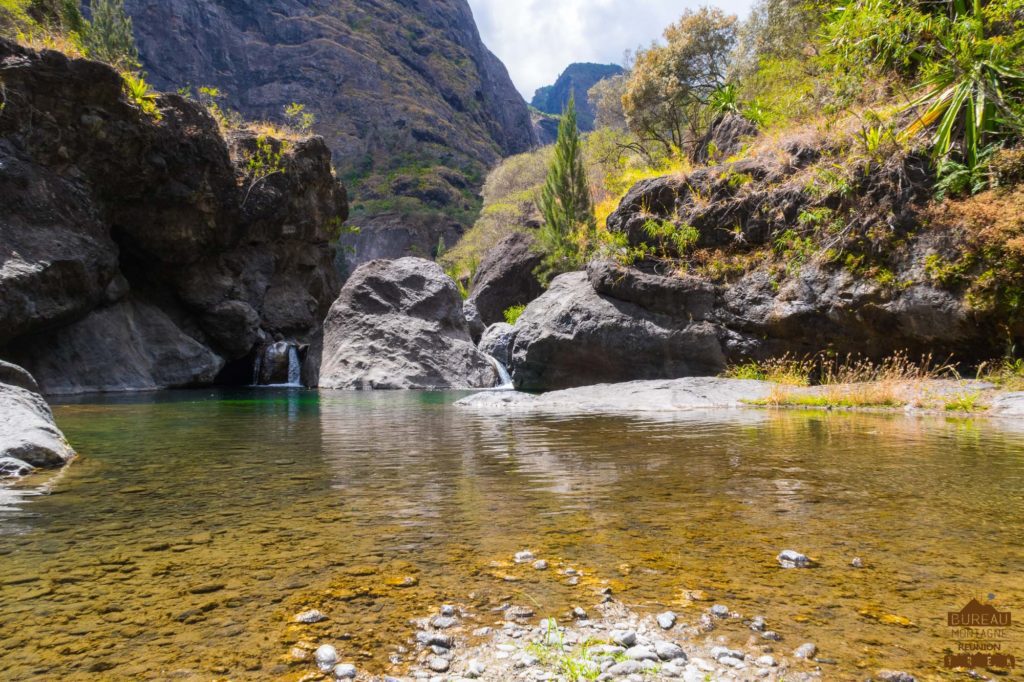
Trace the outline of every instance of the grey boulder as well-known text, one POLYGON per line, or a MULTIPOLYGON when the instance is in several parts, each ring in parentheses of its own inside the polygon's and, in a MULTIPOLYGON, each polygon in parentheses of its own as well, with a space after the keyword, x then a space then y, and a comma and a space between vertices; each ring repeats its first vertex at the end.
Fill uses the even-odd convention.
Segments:
POLYGON ((435 262, 410 257, 392 261, 378 260, 364 264, 353 273, 329 312, 324 325, 324 349, 319 383, 321 388, 336 389, 464 389, 493 387, 498 379, 490 360, 473 345, 465 318, 461 298, 454 282, 435 262))
POLYGON ((515 327, 504 322, 500 322, 492 325, 485 331, 479 343, 479 349, 484 353, 494 358, 507 367, 511 365, 512 355, 512 350, 515 338, 515 327))
POLYGON ((62 466, 76 455, 56 425, 51 411, 44 399, 36 393, 10 384, 0 383, 0 462, 4 463, 1 468, 7 471, 15 470, 19 475, 27 472, 21 464, 33 467, 50 468, 62 466))
MULTIPOLYGON (((726 359, 714 325, 689 314, 685 307, 670 315, 595 290, 587 273, 575 272, 556 277, 546 293, 529 305, 517 323, 511 372, 517 390, 546 391, 603 383, 716 375, 725 369, 726 359)), ((706 304, 701 295, 695 294, 694 299, 703 311, 706 304)), ((641 298, 635 287, 625 297, 641 298)))

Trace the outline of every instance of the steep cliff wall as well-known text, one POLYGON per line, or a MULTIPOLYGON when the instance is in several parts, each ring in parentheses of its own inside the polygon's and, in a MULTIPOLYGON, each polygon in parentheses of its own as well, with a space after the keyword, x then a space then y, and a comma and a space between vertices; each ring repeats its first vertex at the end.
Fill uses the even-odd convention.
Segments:
POLYGON ((280 120, 287 104, 304 103, 317 117, 316 131, 323 136, 334 153, 336 167, 353 189, 355 220, 363 229, 354 260, 402 255, 412 250, 427 256, 442 235, 450 245, 471 221, 479 205, 475 193, 487 169, 503 156, 527 150, 535 143, 528 110, 501 63, 482 43, 468 4, 462 0, 127 0, 145 68, 157 86, 169 91, 184 86, 216 85, 225 95, 226 105, 251 119, 280 120))
POLYGON ((174 94, 156 97, 159 118, 144 113, 125 98, 122 78, 108 66, 51 52, 36 53, 0 39, 0 63, 7 103, 0 113, 0 285, 0 356, 28 368, 46 393, 143 389, 211 383, 226 369, 250 366, 257 349, 280 338, 315 344, 323 318, 339 290, 329 233, 348 215, 345 190, 332 175, 329 150, 320 137, 291 143, 263 138, 268 157, 280 156, 271 172, 258 180, 249 170, 257 140, 242 131, 225 140, 213 118, 201 106, 174 94))

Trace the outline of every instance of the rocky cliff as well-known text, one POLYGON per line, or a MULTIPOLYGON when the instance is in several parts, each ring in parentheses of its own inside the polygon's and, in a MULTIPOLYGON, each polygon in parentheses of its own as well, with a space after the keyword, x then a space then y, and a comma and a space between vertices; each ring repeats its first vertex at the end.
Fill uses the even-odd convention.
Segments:
POLYGON ((0 355, 30 370, 45 393, 148 389, 211 383, 218 378, 248 381, 257 351, 277 339, 316 345, 321 323, 339 289, 330 234, 348 214, 345 192, 331 171, 331 153, 321 138, 284 142, 240 132, 225 140, 213 118, 199 105, 175 94, 155 96, 157 115, 146 114, 125 97, 122 78, 106 65, 49 52, 36 53, 0 39, 0 64, 7 104, 0 112, 0 317, 0 355), (264 175, 255 177, 251 160, 263 156, 264 175))
POLYGON ((413 253, 429 256, 442 236, 450 246, 472 221, 479 206, 476 192, 486 170, 503 156, 529 149, 535 142, 527 107, 514 87, 503 64, 483 45, 466 0, 127 0, 145 68, 157 86, 170 91, 183 86, 214 85, 224 93, 226 106, 251 119, 281 120, 284 109, 292 102, 303 103, 317 117, 316 129, 333 151, 338 172, 352 186, 354 220, 363 230, 347 244, 355 249, 354 262, 413 253))
POLYGON ((594 129, 596 113, 588 98, 588 92, 595 84, 605 79, 624 73, 624 69, 617 64, 574 63, 565 69, 553 85, 543 87, 537 90, 530 105, 541 112, 556 116, 561 115, 571 96, 575 96, 579 128, 584 131, 590 131, 594 129))

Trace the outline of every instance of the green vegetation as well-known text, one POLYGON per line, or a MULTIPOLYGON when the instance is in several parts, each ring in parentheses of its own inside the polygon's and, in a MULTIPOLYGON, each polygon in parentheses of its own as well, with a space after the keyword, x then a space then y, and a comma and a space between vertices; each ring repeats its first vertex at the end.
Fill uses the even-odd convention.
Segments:
POLYGON ((565 643, 563 634, 554 618, 549 618, 541 623, 544 630, 541 641, 529 645, 526 649, 544 665, 554 668, 561 677, 569 682, 585 682, 595 680, 601 675, 600 665, 590 652, 590 647, 603 643, 596 640, 588 640, 573 648, 565 643))
POLYGON ((156 103, 157 95, 146 81, 141 73, 123 72, 122 76, 125 86, 125 92, 128 98, 145 114, 159 120, 161 116, 156 103))
POLYGON ((287 149, 287 142, 273 139, 260 135, 255 140, 255 149, 245 155, 245 176, 246 190, 242 205, 246 204, 253 190, 272 176, 285 173, 286 170, 283 159, 284 154, 287 149))
POLYGON ((317 119, 314 114, 306 110, 306 105, 293 102, 286 107, 285 112, 285 118, 292 127, 304 135, 310 135, 317 119))
POLYGON ((124 8, 124 0, 91 0, 91 20, 83 36, 83 43, 87 56, 107 63, 123 72, 136 72, 140 66, 138 50, 135 43, 132 21, 127 15, 124 8))
POLYGON ((540 197, 540 208, 545 221, 538 232, 538 240, 546 255, 539 274, 544 281, 554 274, 575 269, 584 263, 591 244, 596 241, 596 222, 589 182, 585 168, 582 146, 577 121, 574 97, 570 97, 566 110, 563 114, 551 164, 540 197))
POLYGON ((505 321, 510 325, 514 326, 525 311, 526 307, 525 305, 518 305, 507 308, 503 313, 505 321))

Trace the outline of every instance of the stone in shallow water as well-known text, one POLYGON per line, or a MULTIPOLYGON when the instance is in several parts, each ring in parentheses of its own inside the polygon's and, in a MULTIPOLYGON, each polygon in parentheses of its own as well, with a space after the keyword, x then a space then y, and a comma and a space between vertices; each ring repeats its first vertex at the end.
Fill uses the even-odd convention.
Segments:
POLYGON ((439 656, 431 656, 426 663, 432 671, 440 673, 447 672, 450 667, 450 662, 446 659, 439 656))
POLYGON ((680 646, 674 643, 665 641, 657 641, 654 647, 658 658, 663 661, 672 661, 678 659, 686 660, 686 655, 680 646))
POLYGON ((533 567, 536 570, 540 571, 547 570, 549 566, 548 561, 541 559, 534 562, 533 567))
POLYGON ((627 649, 624 654, 629 659, 638 661, 649 660, 657 661, 659 658, 657 654, 649 647, 645 646, 634 646, 627 649))
POLYGON ((916 682, 916 678, 912 675, 903 671, 883 670, 879 670, 873 678, 879 682, 916 682))
POLYGON ((451 649, 454 645, 454 640, 452 636, 439 633, 433 633, 425 631, 420 631, 416 633, 416 641, 425 646, 437 646, 446 649, 451 649))
POLYGON ((864 567, 864 561, 859 557, 855 557, 851 562, 851 566, 855 568, 859 569, 864 567))
POLYGON ((781 567, 789 569, 796 568, 811 568, 812 562, 808 556, 793 550, 784 550, 777 556, 777 560, 781 567))
POLYGON ((613 630, 611 633, 610 638, 612 642, 621 646, 628 648, 636 645, 637 639, 637 635, 635 631, 631 630, 613 630))
POLYGON ((675 625, 677 617, 675 613, 670 611, 659 614, 657 617, 658 624, 661 628, 666 630, 670 629, 675 625))
POLYGON ((532 562, 535 558, 534 554, 529 550, 525 550, 519 552, 514 555, 514 561, 519 564, 524 563, 532 562))
POLYGON ((305 624, 313 624, 322 622, 328 619, 327 616, 318 610, 314 609, 297 614, 294 618, 295 622, 305 624))
POLYGON ((719 604, 715 604, 717 605, 712 606, 710 610, 713 615, 719 618, 725 618, 729 616, 730 612, 727 606, 719 604))
POLYGON ((344 663, 336 665, 333 672, 335 678, 338 680, 349 679, 355 679, 357 675, 357 670, 355 666, 351 664, 344 663))
POLYGON ((450 605, 442 605, 440 609, 440 615, 444 617, 454 617, 456 612, 454 606, 450 605))
POLYGON ((794 652, 794 657, 805 659, 813 659, 817 652, 817 648, 815 644, 811 643, 803 643, 794 652))
POLYGON ((338 657, 337 650, 331 645, 326 644, 319 647, 316 651, 314 655, 315 660, 319 669, 324 672, 328 672, 336 665, 338 657))
POLYGON ((446 629, 454 626, 457 622, 455 618, 446 616, 436 616, 430 620, 430 624, 434 627, 440 629, 446 629))

